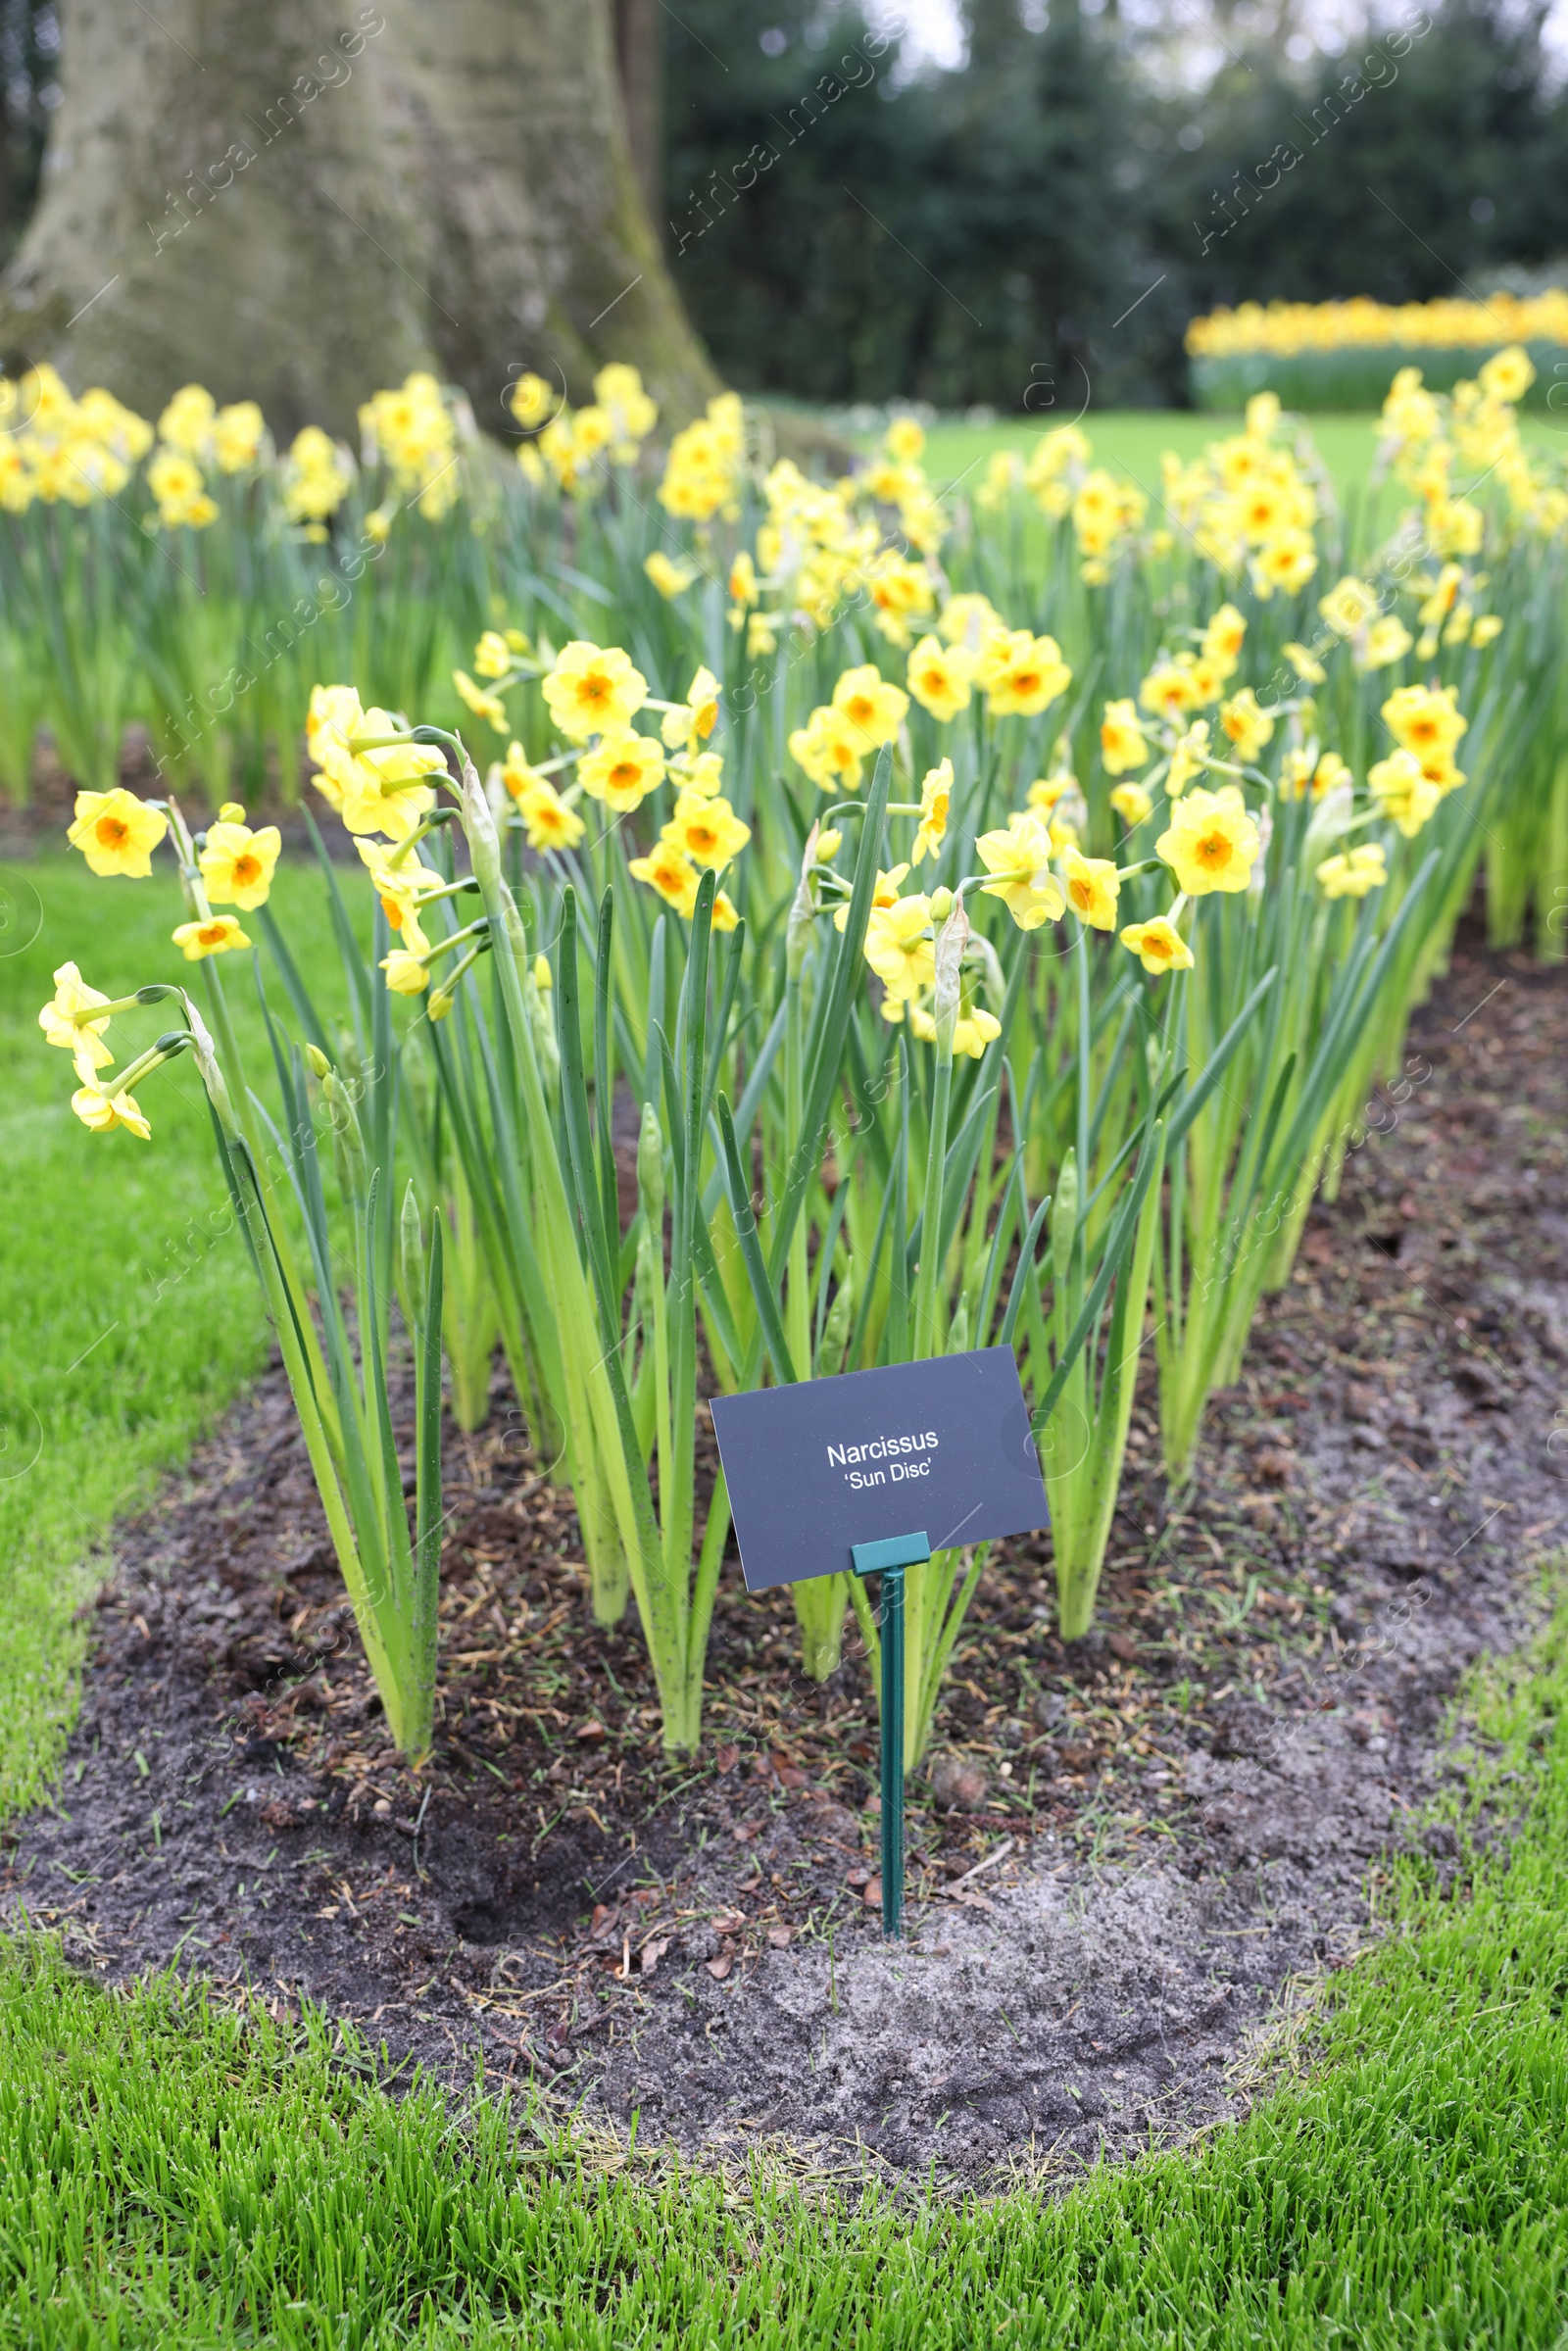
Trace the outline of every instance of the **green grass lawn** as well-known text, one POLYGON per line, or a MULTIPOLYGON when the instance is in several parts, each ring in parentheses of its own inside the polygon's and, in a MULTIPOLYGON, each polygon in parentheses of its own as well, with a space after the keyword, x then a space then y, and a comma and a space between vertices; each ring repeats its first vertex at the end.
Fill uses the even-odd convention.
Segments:
MULTIPOLYGON (((1137 480, 1154 502, 1159 494, 1161 453, 1172 450, 1186 463, 1198 458, 1207 445, 1243 428, 1243 416, 1186 411, 1091 411, 1079 419, 1092 444, 1093 462, 1137 480)), ((1012 450, 1026 457, 1046 430, 1074 418, 1069 405, 1060 416, 1004 417, 986 425, 971 425, 959 417, 943 417, 929 427, 923 464, 933 484, 944 490, 961 481, 971 490, 982 479, 985 461, 996 451, 1012 450)), ((1342 502, 1363 495, 1376 445, 1376 416, 1327 413, 1304 419, 1342 502)), ((1541 417, 1522 417, 1523 437, 1554 456, 1562 453, 1563 437, 1541 417)), ((1396 510, 1409 502, 1407 493, 1391 484, 1383 502, 1384 519, 1391 524, 1396 510)), ((860 447, 873 447, 875 436, 851 435, 860 447)))
MULTIPOLYGON (((1210 443, 1242 428, 1242 418, 1174 411, 1090 412, 1079 421, 1091 440, 1095 462, 1136 479, 1153 496, 1159 488, 1161 455, 1167 448, 1189 463, 1210 443)), ((1054 418, 1017 417, 979 427, 947 418, 929 429, 924 463, 932 480, 944 486, 968 471, 970 483, 978 480, 985 461, 996 450, 1014 450, 1026 455, 1054 418)), ((1312 436, 1341 493, 1349 485, 1363 480, 1370 466, 1375 441, 1373 417, 1329 414, 1307 419, 1312 436)))
MULTIPOLYGON (((188 1059, 157 1071, 137 1098, 153 1124, 153 1141, 88 1134, 68 1106, 75 1081, 66 1053, 46 1047, 35 1020, 59 963, 74 959, 90 984, 115 997, 148 981, 194 978, 169 937, 184 910, 167 865, 148 882, 94 879, 76 857, 8 867, 20 950, 0 961, 0 1153, 9 1192, 0 1260, 0 1818, 46 1788, 72 1707, 79 1646, 72 1617, 96 1581, 96 1549, 113 1515, 149 1490, 262 1361, 267 1339, 256 1281, 229 1219, 204 1094, 188 1059)), ((309 980, 337 972, 318 874, 297 866, 278 875, 278 904, 309 980)), ((260 1071, 268 1053, 246 955, 227 964, 228 989, 248 1068, 260 1071)), ((157 1007, 122 1016, 110 1036, 122 1063, 171 1023, 157 1007)))

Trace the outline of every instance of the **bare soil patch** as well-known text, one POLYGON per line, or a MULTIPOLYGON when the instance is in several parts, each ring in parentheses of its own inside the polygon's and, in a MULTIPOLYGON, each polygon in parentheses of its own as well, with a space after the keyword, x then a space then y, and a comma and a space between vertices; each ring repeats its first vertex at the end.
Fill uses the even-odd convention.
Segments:
POLYGON ((1368 1874, 1442 1778, 1446 1700, 1477 1655, 1512 1644, 1533 1621, 1533 1564, 1568 1532, 1568 972, 1488 953, 1467 929, 1332 1204, 1315 1207, 1293 1282, 1261 1314, 1241 1385, 1215 1402, 1193 1487, 1166 1494, 1152 1412, 1141 1402, 1096 1634, 1067 1653, 1052 1635, 1050 1539, 1006 1546, 981 1586, 940 1721, 933 1769, 910 1789, 911 1940, 886 1949, 865 1892, 876 1866, 875 1717, 852 1624, 844 1669, 821 1690, 800 1678, 790 1599, 748 1600, 731 1558, 714 1622, 704 1748, 679 1765, 659 1754, 650 1676, 635 1627, 592 1627, 572 1508, 541 1476, 501 1382, 487 1430, 451 1438, 440 1726, 433 1765, 416 1779, 395 1763, 362 1661, 280 1375, 264 1378, 147 1514, 118 1528, 81 1711, 57 1805, 15 1829, 0 1867, 0 1915, 58 1928, 79 1962, 114 1982, 166 1962, 360 2021, 395 2062, 540 2085, 695 2153, 779 2139, 816 2159, 970 2181, 1132 2150, 1233 2112, 1247 2094, 1247 2054, 1293 1983, 1347 1960, 1369 1935, 1368 1874))

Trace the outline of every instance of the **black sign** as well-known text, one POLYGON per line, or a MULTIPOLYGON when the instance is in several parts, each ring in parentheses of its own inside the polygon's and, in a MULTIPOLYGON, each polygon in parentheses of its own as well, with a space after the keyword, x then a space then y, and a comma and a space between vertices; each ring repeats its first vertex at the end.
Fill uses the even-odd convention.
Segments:
POLYGON ((932 1550, 1033 1530, 1048 1524, 1047 1502, 1014 1355, 1006 1346, 711 1399, 711 1407, 748 1590, 755 1592, 852 1568, 853 1545, 923 1530, 932 1550))

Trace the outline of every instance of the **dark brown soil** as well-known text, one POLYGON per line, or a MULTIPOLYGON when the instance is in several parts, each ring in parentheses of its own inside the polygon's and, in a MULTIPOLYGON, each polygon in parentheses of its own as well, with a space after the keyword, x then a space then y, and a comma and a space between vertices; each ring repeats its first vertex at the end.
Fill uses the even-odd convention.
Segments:
POLYGON ((885 1948, 866 1892, 876 1853, 874 1709, 855 1656, 824 1690, 800 1678, 789 1596, 748 1600, 730 1563, 714 1623, 704 1749, 677 1767, 660 1757, 650 1676, 635 1626, 592 1627, 571 1506, 537 1475, 508 1393, 484 1433, 449 1442, 453 1532, 443 1566, 442 1712, 433 1765, 417 1779, 398 1767, 379 1722, 280 1378, 265 1378, 148 1514, 122 1526, 59 1805, 19 1829, 0 1905, 63 1932, 79 1960, 115 1982, 171 1959, 283 2002, 309 1996, 446 2076, 526 2079, 695 2151, 764 2136, 958 2180, 1131 2148, 1233 2111, 1281 1990, 1349 1957, 1369 1933, 1368 1875, 1446 1768, 1445 1704, 1469 1662, 1521 1637, 1536 1606, 1533 1563, 1568 1535, 1568 973, 1487 953, 1469 932, 1414 1027, 1404 1080, 1381 1094, 1337 1203, 1314 1210, 1293 1281, 1261 1313, 1242 1384, 1215 1402, 1194 1486, 1166 1496, 1152 1411, 1140 1404, 1096 1635, 1068 1655, 1053 1638, 1049 1541, 1013 1544, 982 1582, 941 1716, 934 1772, 910 1790, 911 1940, 885 1948))

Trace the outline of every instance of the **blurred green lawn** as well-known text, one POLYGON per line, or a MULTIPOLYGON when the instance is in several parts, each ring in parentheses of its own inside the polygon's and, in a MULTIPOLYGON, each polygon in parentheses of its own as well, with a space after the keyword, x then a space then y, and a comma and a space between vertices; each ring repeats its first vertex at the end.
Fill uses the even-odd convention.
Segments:
MULTIPOLYGON (((1079 422, 1092 444, 1095 462, 1132 477, 1152 495, 1158 491, 1161 454, 1168 448, 1189 463, 1209 443, 1241 429, 1243 418, 1177 411, 1090 412, 1079 422)), ((1054 418, 1007 418, 984 427, 945 418, 928 430, 925 465, 932 480, 946 486, 967 472, 971 482, 979 478, 986 459, 999 449, 1028 453, 1054 418)), ((1375 441, 1373 416, 1328 415, 1306 419, 1313 438, 1341 491, 1363 480, 1370 466, 1375 441)))
MULTIPOLYGON (((114 1514, 140 1500, 263 1361, 269 1337, 258 1286, 230 1219, 202 1087, 188 1058, 166 1065, 136 1090, 153 1140, 88 1133, 69 1108, 75 1081, 66 1053, 47 1047, 35 1022, 58 964, 74 959, 90 984, 114 998, 151 980, 182 980, 204 1001, 198 967, 184 964, 169 934, 185 913, 169 865, 144 882, 95 879, 77 858, 54 855, 0 869, 6 915, 0 953, 0 1152, 8 1193, 0 1239, 0 1817, 46 1789, 70 1714, 80 1642, 71 1632, 72 1612, 93 1590, 98 1550, 114 1514)), ((306 980, 328 1004, 341 998, 320 874, 299 862, 278 871, 273 899, 306 980)), ((234 955, 222 971, 247 1067, 265 1095, 274 1091, 249 955, 234 955)), ((122 1064, 172 1023, 166 1005, 116 1016, 109 1039, 122 1064)))
MULTIPOLYGON (((1094 462, 1134 479, 1154 499, 1159 491, 1161 454, 1168 449, 1190 463, 1209 444, 1243 428, 1243 416, 1186 411, 1092 411, 1078 420, 1092 443, 1094 462)), ((924 465, 933 484, 944 490, 962 480, 970 489, 980 481, 986 460, 996 451, 1008 450, 1027 456, 1045 431, 1073 420, 1070 410, 1063 416, 1007 417, 980 426, 947 416, 928 426, 924 465)), ((1306 416, 1305 423, 1343 501, 1359 492, 1370 470, 1376 442, 1376 416, 1330 413, 1306 416)), ((1561 453, 1565 437, 1542 418, 1526 416, 1520 419, 1524 440, 1561 453)), ((849 437, 860 449, 874 446, 876 434, 851 431, 849 437)), ((1395 500, 1404 502, 1396 486, 1389 497, 1391 519, 1395 500)))

